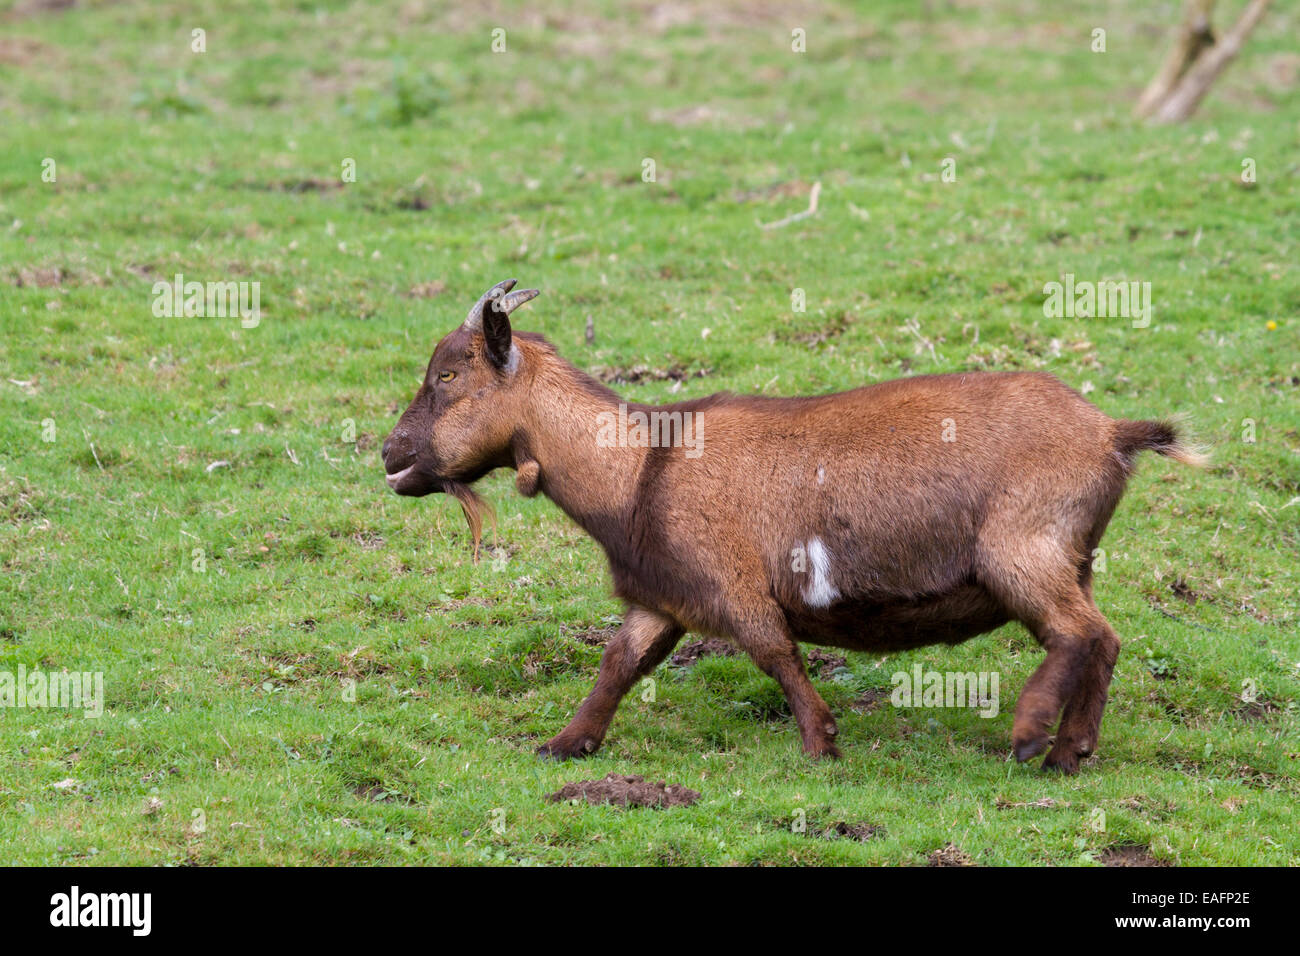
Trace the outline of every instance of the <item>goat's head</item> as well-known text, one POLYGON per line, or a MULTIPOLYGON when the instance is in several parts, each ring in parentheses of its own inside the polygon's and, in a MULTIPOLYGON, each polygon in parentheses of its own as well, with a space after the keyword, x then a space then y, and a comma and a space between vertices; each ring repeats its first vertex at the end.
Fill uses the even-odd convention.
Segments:
POLYGON ((414 399, 381 447, 388 485, 399 495, 421 496, 440 491, 451 492, 462 502, 473 525, 483 505, 467 486, 494 468, 509 465, 512 436, 525 408, 526 386, 521 384, 521 350, 512 339, 509 313, 540 293, 536 290, 511 291, 517 280, 510 279, 497 284, 479 299, 462 325, 438 342, 414 399))

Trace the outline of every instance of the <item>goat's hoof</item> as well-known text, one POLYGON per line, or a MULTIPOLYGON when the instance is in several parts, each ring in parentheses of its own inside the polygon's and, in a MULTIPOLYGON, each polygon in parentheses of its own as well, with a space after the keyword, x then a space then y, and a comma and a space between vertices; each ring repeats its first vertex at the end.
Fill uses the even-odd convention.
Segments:
POLYGON ((808 746, 805 746, 805 750, 812 758, 820 760, 835 760, 841 758, 841 752, 831 741, 827 740, 820 743, 808 746))
POLYGON ((597 750, 600 742, 588 736, 582 736, 566 739, 563 735, 559 735, 541 746, 537 751, 538 755, 561 761, 571 759, 577 759, 585 757, 597 750))
POLYGON ((1068 742, 1058 740, 1044 760, 1042 767, 1045 771, 1057 771, 1067 776, 1078 772, 1081 757, 1087 757, 1091 752, 1091 748, 1087 748, 1068 742))
POLYGON ((1041 769, 1046 772, 1054 771, 1067 775, 1071 775, 1077 772, 1079 767, 1079 756, 1071 750, 1063 750, 1059 747, 1054 747, 1044 760, 1041 769))
POLYGON ((1023 763, 1043 752, 1048 747, 1049 737, 1046 733, 1027 740, 1013 740, 1013 752, 1017 762, 1023 763))

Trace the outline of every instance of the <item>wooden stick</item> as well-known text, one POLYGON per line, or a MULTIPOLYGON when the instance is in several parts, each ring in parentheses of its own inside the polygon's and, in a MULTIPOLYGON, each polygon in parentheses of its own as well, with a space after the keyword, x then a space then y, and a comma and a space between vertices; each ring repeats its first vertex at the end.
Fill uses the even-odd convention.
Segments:
POLYGON ((1221 72, 1237 55, 1248 36, 1259 25, 1272 0, 1252 0, 1233 28, 1203 53, 1183 76, 1177 86, 1152 115, 1152 121, 1159 123, 1174 123, 1188 118, 1195 110, 1221 72))
POLYGON ((809 204, 807 210, 768 224, 759 224, 761 229, 773 229, 783 227, 792 223, 815 215, 818 208, 818 201, 822 183, 818 181, 813 184, 810 191, 809 204))
POLYGON ((1160 69, 1144 91, 1135 108, 1135 113, 1140 117, 1149 117, 1168 96, 1193 63, 1207 47, 1213 45, 1214 41, 1210 19, 1215 0, 1188 0, 1182 26, 1160 69))

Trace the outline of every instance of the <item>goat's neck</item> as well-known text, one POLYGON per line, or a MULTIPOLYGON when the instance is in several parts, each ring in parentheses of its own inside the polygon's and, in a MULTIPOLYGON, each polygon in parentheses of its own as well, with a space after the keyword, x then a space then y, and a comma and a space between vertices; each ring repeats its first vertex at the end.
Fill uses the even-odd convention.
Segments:
POLYGON ((604 545, 614 545, 614 539, 625 536, 624 526, 647 453, 645 448, 609 446, 609 441, 601 441, 602 414, 618 415, 623 400, 566 363, 545 368, 535 376, 527 421, 516 440, 516 460, 520 490, 527 495, 541 490, 587 532, 604 545))

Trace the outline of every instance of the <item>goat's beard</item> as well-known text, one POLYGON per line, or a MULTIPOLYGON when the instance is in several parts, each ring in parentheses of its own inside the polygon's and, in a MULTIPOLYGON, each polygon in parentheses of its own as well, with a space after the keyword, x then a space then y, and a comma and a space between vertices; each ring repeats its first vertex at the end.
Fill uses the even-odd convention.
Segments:
POLYGON ((467 485, 453 480, 446 480, 443 484, 444 492, 456 499, 463 511, 473 539, 473 561, 477 564, 479 560, 483 521, 486 516, 495 533, 496 525, 495 512, 490 504, 467 485))

